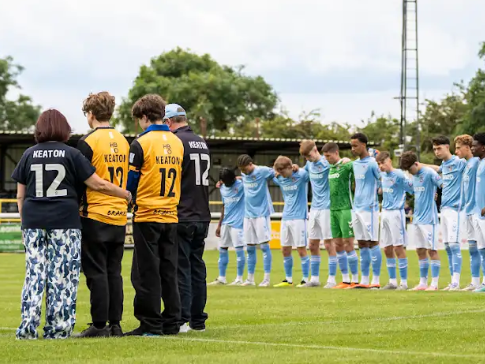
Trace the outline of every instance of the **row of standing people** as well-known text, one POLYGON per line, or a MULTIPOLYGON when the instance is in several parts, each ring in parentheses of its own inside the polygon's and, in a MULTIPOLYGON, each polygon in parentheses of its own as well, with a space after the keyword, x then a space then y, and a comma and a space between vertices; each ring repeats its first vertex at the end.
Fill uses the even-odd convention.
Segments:
POLYGON ((109 124, 115 105, 114 97, 104 92, 90 95, 84 102, 83 110, 92 131, 80 139, 77 150, 66 145, 72 131, 65 117, 58 110, 46 110, 38 119, 34 134, 37 144, 24 153, 12 176, 18 187, 17 195, 26 252, 26 275, 21 298, 21 323, 16 333, 17 339, 34 339, 38 337, 37 328, 40 323, 43 292, 46 291, 46 319, 44 339, 67 338, 72 334, 76 320, 76 306, 81 264, 90 293, 92 324, 78 336, 83 337, 122 336, 123 288, 121 269, 125 240, 128 206, 132 202, 134 246, 131 279, 135 289, 134 314, 141 326, 123 335, 134 336, 168 335, 195 330, 204 330, 207 315, 204 311, 206 301, 205 266, 202 256, 210 218, 207 173, 210 167, 210 155, 207 146, 187 125, 185 110, 178 105, 167 105, 159 95, 146 95, 133 104, 132 115, 144 131, 129 145, 125 138, 109 124), (162 297, 165 311, 160 310, 162 297))
MULTIPOLYGON (((391 157, 387 151, 379 153, 368 148, 366 135, 358 133, 351 137, 352 153, 359 159, 352 161, 340 158, 338 145, 331 143, 324 145, 321 156, 313 141, 302 141, 299 152, 308 161, 303 169, 293 165, 288 157, 278 157, 273 168, 255 166, 249 156, 243 155, 237 161, 242 173, 242 181, 238 181, 231 169, 221 170, 221 193, 224 207, 217 233, 221 237, 219 267, 219 276, 211 285, 226 284, 225 274, 228 260, 227 247, 234 246, 236 250, 238 275, 232 285, 254 285, 255 245, 269 242, 271 205, 266 181, 271 180, 281 188, 285 204, 282 217, 280 237, 284 259, 285 279, 275 287, 293 286, 291 249, 296 248, 301 258, 303 277, 298 287, 319 287, 320 243, 323 239, 328 255, 329 275, 325 288, 380 288, 381 254, 380 246, 384 248, 390 280, 383 288, 404 290, 408 289, 407 277, 408 265, 405 248, 407 243, 405 204, 406 193, 415 195, 414 224, 410 238, 416 246, 420 265, 420 283, 415 290, 438 290, 440 263, 437 249, 438 229, 438 216, 435 196, 437 188, 443 188, 441 230, 450 268, 451 282, 444 290, 458 290, 461 270, 460 235, 460 213, 467 216, 467 232, 471 259, 472 281, 464 290, 485 291, 485 286, 480 285, 480 266, 485 261, 479 257, 485 255, 485 236, 480 228, 482 218, 480 206, 485 206, 485 202, 475 190, 480 188, 480 161, 485 143, 482 134, 458 136, 455 141, 456 157, 450 153, 450 141, 445 137, 437 137, 433 141, 436 156, 443 160, 442 167, 420 164, 413 152, 405 152, 400 165, 414 177, 407 176, 402 170, 393 168, 391 157), (353 239, 358 239, 360 254, 361 280, 358 279, 358 261, 353 239), (242 280, 245 262, 243 247, 247 244, 248 280, 242 280), (312 188, 312 202, 309 215, 307 211, 308 181, 312 188), (378 192, 383 195, 381 218, 379 223, 378 192), (343 282, 336 283, 337 265, 341 269, 343 282), (428 286, 428 271, 431 264, 432 281, 428 286), (307 240, 308 234, 311 257, 307 256, 307 240), (397 267, 402 281, 397 284, 397 267), (371 264, 373 277, 369 280, 371 264), (307 235, 307 219, 310 230, 307 235)), ((270 261, 263 254, 265 278, 259 286, 269 286, 270 261)))

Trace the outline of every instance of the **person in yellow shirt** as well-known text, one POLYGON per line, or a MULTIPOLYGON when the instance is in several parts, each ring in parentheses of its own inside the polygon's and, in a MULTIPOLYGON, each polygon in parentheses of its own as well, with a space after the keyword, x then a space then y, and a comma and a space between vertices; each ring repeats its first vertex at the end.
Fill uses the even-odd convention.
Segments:
POLYGON ((181 315, 181 305, 177 277, 178 246, 177 241, 177 207, 180 201, 182 168, 184 149, 182 142, 174 135, 163 121, 165 114, 165 102, 160 96, 151 94, 142 97, 133 105, 132 114, 144 131, 130 146, 128 184, 127 189, 134 195, 133 224, 134 252, 132 270, 132 282, 136 293, 134 301, 134 315, 141 322, 138 328, 126 334, 128 336, 178 335, 181 315), (161 301, 160 296, 163 300, 165 310, 161 313, 161 301))
MULTIPOLYGON (((107 196, 86 186, 82 195, 80 211, 83 230, 82 237, 82 250, 81 261, 90 295, 92 324, 77 337, 82 338, 97 337, 122 336, 120 322, 122 318, 123 306, 123 283, 121 273, 121 264, 123 256, 127 218, 127 201, 113 196, 107 196)), ((96 169, 96 174, 125 190, 127 181, 129 144, 122 134, 110 126, 110 120, 113 114, 115 106, 115 98, 107 92, 102 92, 95 94, 91 94, 85 99, 82 109, 92 131, 80 139, 77 147, 96 169)))

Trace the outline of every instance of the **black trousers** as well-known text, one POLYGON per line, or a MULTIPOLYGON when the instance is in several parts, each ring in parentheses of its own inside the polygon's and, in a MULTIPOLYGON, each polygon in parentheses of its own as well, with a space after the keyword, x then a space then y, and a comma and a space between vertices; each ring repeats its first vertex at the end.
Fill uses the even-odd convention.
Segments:
POLYGON ((118 322, 122 320, 123 306, 123 282, 121 274, 121 266, 124 250, 126 227, 106 224, 101 222, 86 218, 81 218, 82 224, 82 238, 81 261, 83 272, 86 277, 87 286, 90 291, 91 314, 93 322, 118 322))
POLYGON ((180 299, 177 278, 177 260, 178 256, 177 243, 177 224, 167 224, 147 222, 133 222, 134 251, 131 278, 135 290, 134 311, 135 316, 140 322, 140 327, 145 333, 162 334, 178 334, 181 309, 180 299), (161 314, 161 297, 164 304, 164 310, 161 314))
POLYGON ((203 256, 205 245, 205 239, 208 234, 209 222, 188 222, 178 224, 179 251, 178 264, 178 279, 182 308, 180 324, 189 323, 192 328, 197 329, 204 329, 208 315, 204 311, 207 301, 206 268, 203 256))

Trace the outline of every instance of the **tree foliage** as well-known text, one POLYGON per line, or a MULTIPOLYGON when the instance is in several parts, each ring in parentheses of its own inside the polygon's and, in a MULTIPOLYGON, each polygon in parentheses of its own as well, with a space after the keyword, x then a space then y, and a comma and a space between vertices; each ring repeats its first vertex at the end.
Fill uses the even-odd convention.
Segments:
POLYGON ((207 54, 201 56, 178 48, 152 59, 149 65, 142 66, 133 86, 119 108, 115 124, 121 124, 126 131, 133 131, 134 123, 131 117, 131 107, 137 99, 148 93, 155 93, 161 95, 167 102, 181 104, 188 111, 188 118, 195 130, 200 130, 200 123, 202 119, 206 122, 209 134, 214 134, 218 131, 227 131, 230 124, 236 128, 243 127, 248 120, 255 120, 256 118, 271 119, 278 100, 277 95, 269 84, 261 76, 251 77, 243 74, 243 67, 235 68, 220 65, 207 54))
POLYGON ((13 63, 13 57, 7 57, 0 60, 0 130, 27 130, 35 123, 40 113, 40 106, 33 105, 31 98, 20 93, 15 100, 11 100, 7 99, 7 94, 12 88, 17 89, 21 88, 16 78, 24 71, 22 66, 13 63))

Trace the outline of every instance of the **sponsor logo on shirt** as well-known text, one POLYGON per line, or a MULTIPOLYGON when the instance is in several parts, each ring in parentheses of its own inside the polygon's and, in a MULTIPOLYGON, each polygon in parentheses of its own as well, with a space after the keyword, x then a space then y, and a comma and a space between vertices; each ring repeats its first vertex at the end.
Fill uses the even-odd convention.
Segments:
POLYGON ((365 179, 365 175, 361 174, 363 175, 355 175, 355 179, 361 180, 365 179))
POLYGON ((322 179, 324 178, 323 174, 311 173, 310 174, 310 179, 322 179))
POLYGON ((298 186, 294 185, 290 186, 283 186, 283 190, 288 191, 297 190, 298 188, 298 186))
POLYGON ((341 177, 340 176, 340 174, 338 173, 333 173, 335 174, 330 174, 329 177, 329 179, 333 179, 341 177))
POLYGON ((424 187, 414 187, 414 191, 417 192, 423 192, 427 189, 424 187))

